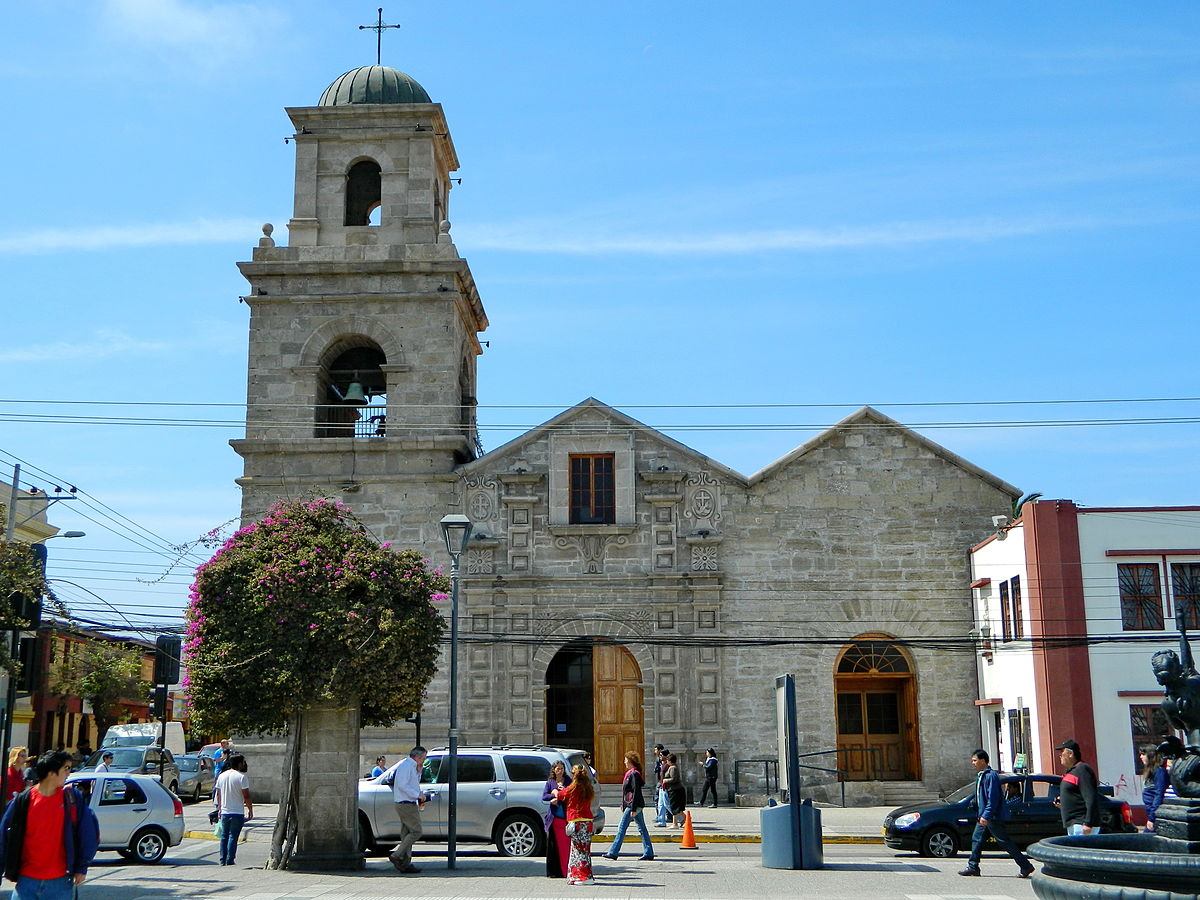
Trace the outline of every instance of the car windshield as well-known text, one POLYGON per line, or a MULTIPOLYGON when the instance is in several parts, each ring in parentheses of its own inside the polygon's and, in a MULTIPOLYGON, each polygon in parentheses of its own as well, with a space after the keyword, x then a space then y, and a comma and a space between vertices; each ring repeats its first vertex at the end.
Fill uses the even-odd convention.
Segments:
POLYGON ((105 748, 139 746, 147 746, 155 743, 155 738, 148 734, 140 734, 136 735, 125 735, 117 736, 107 735, 101 747, 105 748))
POLYGON ((140 748, 136 749, 108 748, 102 751, 97 751, 88 762, 88 766, 98 766, 102 761, 103 754, 110 752, 114 755, 109 768, 116 770, 137 768, 143 764, 144 750, 140 748))
POLYGON ((179 769, 184 772, 198 771, 199 767, 199 759, 188 757, 177 757, 175 761, 179 769))
POLYGON ((972 782, 951 793, 945 798, 945 802, 949 804, 958 803, 975 797, 977 788, 976 781, 972 782))

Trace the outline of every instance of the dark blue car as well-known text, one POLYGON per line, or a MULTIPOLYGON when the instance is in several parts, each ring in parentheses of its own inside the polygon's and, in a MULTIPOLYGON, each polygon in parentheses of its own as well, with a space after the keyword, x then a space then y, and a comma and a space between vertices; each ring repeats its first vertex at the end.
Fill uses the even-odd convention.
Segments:
MULTIPOLYGON (((969 849, 978 814, 976 799, 976 783, 972 781, 940 802, 909 805, 894 810, 884 819, 884 843, 891 849, 913 851, 925 856, 947 858, 969 849)), ((1059 793, 1060 776, 1043 774, 1001 775, 1001 783, 1006 799, 1006 829, 1015 843, 1025 847, 1047 837, 1065 834, 1059 808, 1053 804, 1059 793)), ((1112 787, 1101 785, 1101 833, 1136 831, 1128 804, 1111 798, 1112 787)), ((995 846, 989 837, 986 847, 995 846)))

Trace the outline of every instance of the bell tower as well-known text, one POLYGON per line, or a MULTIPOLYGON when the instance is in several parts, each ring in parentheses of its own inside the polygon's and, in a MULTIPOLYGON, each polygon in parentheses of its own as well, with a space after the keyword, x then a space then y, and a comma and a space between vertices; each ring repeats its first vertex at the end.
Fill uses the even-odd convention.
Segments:
POLYGON ((440 518, 452 488, 454 467, 480 454, 475 418, 478 335, 488 324, 470 269, 451 242, 448 203, 457 157, 443 111, 417 82, 395 69, 377 65, 358 68, 335 79, 313 107, 289 108, 296 149, 294 203, 287 246, 278 246, 268 224, 250 261, 238 265, 251 287, 245 299, 251 309, 246 436, 230 443, 244 459, 243 520, 257 516, 277 497, 341 491, 359 495, 347 500, 366 518, 397 526, 388 538, 421 544, 411 527, 418 510, 408 509, 409 529, 391 512, 419 498, 440 518))

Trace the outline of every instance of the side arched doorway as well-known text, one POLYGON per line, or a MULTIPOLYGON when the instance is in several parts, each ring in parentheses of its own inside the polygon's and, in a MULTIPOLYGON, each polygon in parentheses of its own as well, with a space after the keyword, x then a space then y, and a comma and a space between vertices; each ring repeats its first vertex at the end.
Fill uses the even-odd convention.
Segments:
POLYGON ((603 782, 620 782, 624 770, 622 759, 626 750, 644 748, 643 696, 640 667, 627 649, 616 643, 586 639, 569 642, 551 659, 546 676, 545 740, 547 744, 590 750, 599 779, 603 782))
POLYGON ((903 650, 881 636, 862 637, 846 647, 840 655, 835 668, 835 689, 839 767, 848 771, 848 780, 920 780, 920 754, 916 696, 916 679, 911 662, 903 650))

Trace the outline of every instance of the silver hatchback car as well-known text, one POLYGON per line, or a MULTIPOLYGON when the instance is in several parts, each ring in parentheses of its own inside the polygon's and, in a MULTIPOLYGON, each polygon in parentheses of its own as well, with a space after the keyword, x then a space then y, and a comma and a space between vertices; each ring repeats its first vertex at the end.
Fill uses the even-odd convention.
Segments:
POLYGON ((184 819, 182 802, 159 783, 157 777, 116 772, 102 773, 90 771, 71 774, 66 782, 82 791, 98 820, 100 833, 99 850, 114 850, 127 859, 142 863, 157 863, 165 856, 167 849, 180 843, 184 833, 184 819))
MULTIPOLYGON (((584 764, 583 751, 543 746, 508 746, 487 748, 471 747, 458 749, 457 840, 492 843, 506 856, 525 857, 545 853, 544 816, 550 805, 541 799, 551 764, 560 759, 570 768, 584 764)), ((359 782, 358 792, 360 845, 364 852, 399 841, 400 825, 396 812, 391 785, 385 784, 386 774, 359 782)), ((429 752, 422 775, 421 791, 434 794, 422 810, 423 841, 445 841, 447 836, 448 770, 448 748, 436 748, 429 752)), ((594 810, 594 831, 599 834, 604 826, 604 811, 597 805, 594 810)))

